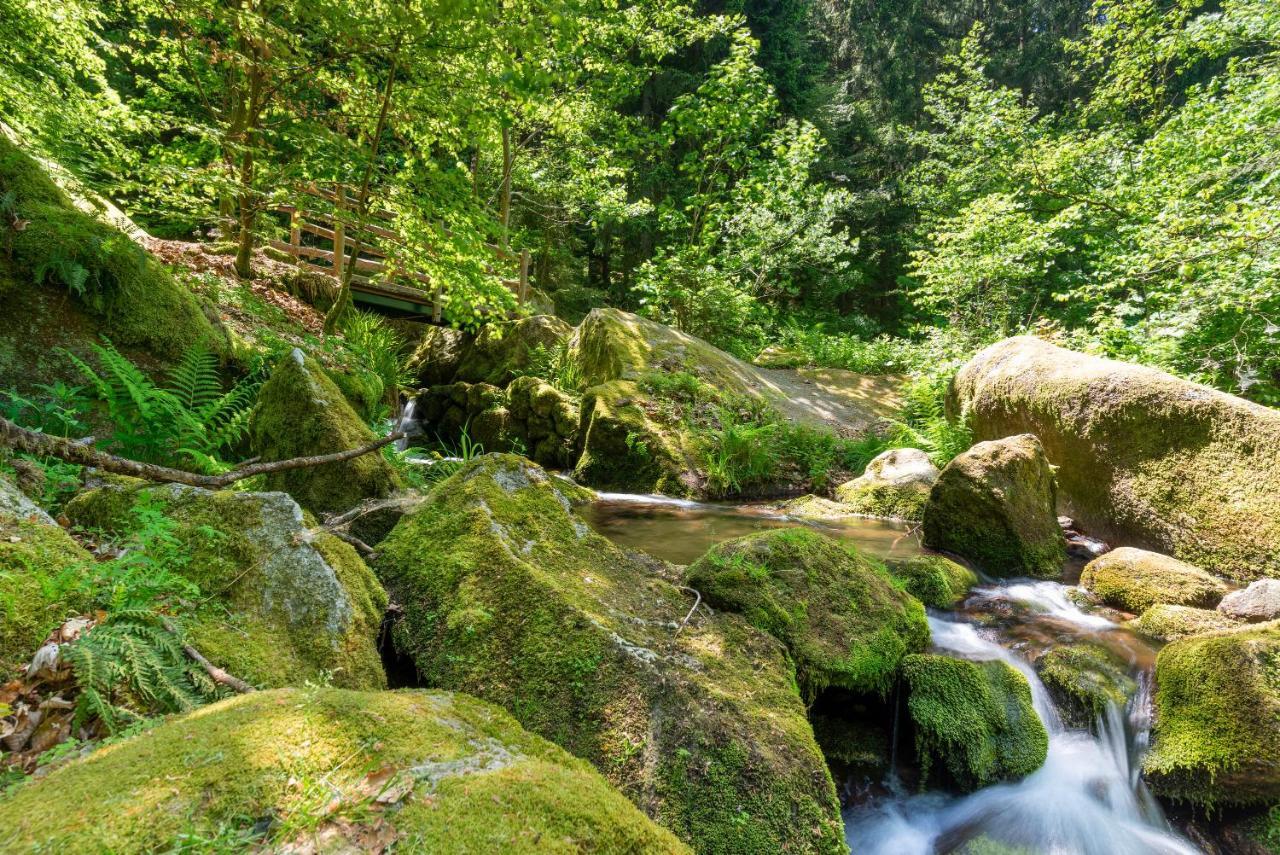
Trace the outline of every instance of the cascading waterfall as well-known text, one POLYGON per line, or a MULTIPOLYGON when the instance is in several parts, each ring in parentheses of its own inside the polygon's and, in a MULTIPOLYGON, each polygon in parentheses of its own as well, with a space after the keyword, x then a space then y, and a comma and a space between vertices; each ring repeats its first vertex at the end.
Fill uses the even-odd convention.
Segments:
MULTIPOLYGON (((1039 853, 1091 855, 1194 854, 1197 850, 1170 830, 1158 806, 1142 785, 1138 774, 1149 728, 1149 675, 1141 675, 1140 688, 1124 710, 1113 706, 1096 725, 1097 734, 1066 728, 1046 688, 1028 662, 971 623, 930 616, 933 644, 941 652, 966 659, 1006 661, 1029 679, 1035 708, 1049 733, 1048 755, 1041 769, 1020 782, 991 786, 961 798, 934 792, 915 795, 899 792, 846 811, 846 835, 852 850, 860 855, 925 855, 947 851, 981 835, 1039 853)), ((1116 628, 1104 619, 1083 613, 1068 600, 1062 587, 1051 582, 1017 583, 975 591, 976 602, 1014 601, 1034 609, 1033 613, 1094 632, 1116 628)))

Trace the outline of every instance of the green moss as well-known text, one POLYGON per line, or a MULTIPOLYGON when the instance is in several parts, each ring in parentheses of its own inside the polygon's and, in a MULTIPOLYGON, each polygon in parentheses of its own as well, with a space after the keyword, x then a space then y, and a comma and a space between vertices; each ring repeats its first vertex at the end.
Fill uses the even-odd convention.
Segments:
POLYGON ((1140 617, 1125 624, 1131 630, 1158 641, 1171 641, 1188 636, 1199 635, 1226 629, 1239 625, 1238 621, 1215 610, 1202 609, 1171 605, 1156 605, 1143 612, 1140 617))
POLYGON ((1054 697, 1065 722, 1071 727, 1090 728, 1112 707, 1123 708, 1128 698, 1136 689, 1136 683, 1129 675, 1125 666, 1111 651, 1097 644, 1077 644, 1053 648, 1035 663, 1041 679, 1054 697))
POLYGON ((1157 657, 1154 744, 1144 763, 1144 773, 1155 794, 1210 807, 1223 804, 1265 804, 1280 801, 1280 621, 1179 640, 1168 644, 1157 657))
POLYGON ((1250 819, 1240 825, 1240 830, 1246 840, 1270 855, 1280 855, 1280 803, 1250 819))
MULTIPOLYGON (((339 389, 316 363, 296 349, 281 360, 261 390, 248 428, 254 452, 265 461, 326 454, 352 449, 372 442, 376 437, 347 402, 339 389)), ((286 491, 306 509, 316 512, 339 512, 348 510, 366 498, 384 497, 403 485, 395 472, 379 454, 365 454, 352 460, 267 474, 267 489, 286 491)))
POLYGON ((969 568, 940 555, 924 554, 906 560, 889 563, 889 572, 903 583, 907 591, 927 606, 942 609, 952 608, 966 596, 969 590, 979 583, 977 575, 969 568))
POLYGON ((891 734, 879 725, 849 717, 814 714, 811 719, 816 739, 829 763, 849 773, 866 775, 877 779, 890 771, 891 751, 891 734))
POLYGON ((855 481, 844 485, 837 491, 837 500, 848 507, 850 513, 867 516, 917 521, 922 520, 931 489, 928 485, 917 483, 905 486, 899 486, 882 483, 862 483, 855 481))
POLYGON ((77 208, 28 154, 0 135, 0 192, 12 192, 16 215, 29 222, 23 229, 9 231, 7 261, 0 262, 7 269, 10 289, 64 288, 72 293, 74 302, 96 321, 96 330, 121 347, 139 347, 163 359, 177 359, 187 348, 201 344, 219 353, 227 349, 226 335, 214 327, 191 292, 177 283, 149 254, 118 229, 77 208))
POLYGON ((288 496, 278 493, 215 492, 171 485, 158 487, 118 484, 83 493, 66 506, 66 514, 76 525, 126 535, 132 522, 129 510, 142 495, 162 504, 166 516, 178 523, 174 533, 182 553, 191 557, 180 573, 197 585, 209 600, 186 620, 192 643, 210 660, 251 683, 266 686, 297 685, 307 680, 330 679, 336 685, 353 688, 380 688, 386 684, 375 642, 387 600, 373 573, 349 545, 317 529, 288 496))
POLYGON ((912 655, 905 659, 902 670, 908 686, 908 709, 916 730, 916 744, 925 780, 936 766, 944 766, 954 784, 967 791, 1003 780, 1016 779, 1032 773, 1042 765, 1047 754, 1048 735, 1032 705, 1030 688, 1026 678, 1002 661, 975 662, 936 655, 912 655))
POLYGON ((529 367, 536 353, 551 353, 564 346, 572 332, 572 328, 565 322, 551 315, 537 315, 513 321, 486 325, 475 340, 473 345, 463 350, 459 357, 454 380, 476 383, 488 383, 503 387, 529 367))
POLYGON ((97 751, 19 788, 0 805, 0 849, 29 852, 128 852, 212 849, 220 851, 271 850, 323 840, 329 849, 359 850, 392 843, 396 851, 609 853, 688 852, 686 847, 642 815, 585 763, 523 729, 501 710, 472 698, 441 692, 364 693, 347 691, 286 689, 232 698, 97 751))
POLYGON ((904 655, 924 650, 930 639, 922 605, 897 587, 881 563, 859 552, 855 547, 802 527, 763 532, 718 544, 691 566, 686 581, 715 607, 739 612, 754 626, 782 641, 791 653, 804 696, 812 701, 823 688, 838 686, 856 692, 886 694, 904 655))
POLYGON ((1109 605, 1135 613, 1141 613, 1157 604, 1212 608, 1221 600, 1228 588, 1219 580, 1198 568, 1167 556, 1128 547, 1121 547, 1094 559, 1083 570, 1080 582, 1109 605))
POLYGON ((676 634, 694 599, 670 582, 674 569, 629 555, 594 533, 569 508, 590 495, 512 455, 485 455, 436 487, 421 508, 405 516, 380 546, 376 570, 405 615, 395 628, 396 647, 412 657, 420 674, 433 685, 476 694, 511 711, 523 725, 590 761, 650 815, 704 852, 843 851, 835 790, 813 738, 783 647, 737 617, 701 610, 676 634))
POLYGON ((849 516, 851 512, 847 506, 822 497, 810 494, 787 500, 775 506, 775 510, 795 519, 814 520, 830 520, 849 516))
POLYGON ((18 492, 17 488, 0 477, 0 681, 5 680, 38 649, 50 632, 67 618, 83 612, 89 607, 89 598, 83 584, 92 563, 92 557, 62 529, 18 492))
POLYGON ((356 412, 363 422, 369 424, 378 413, 383 402, 385 390, 381 379, 372 373, 357 371, 338 371, 326 369, 325 373, 334 383, 342 393, 347 402, 356 412))
POLYGON ((1031 434, 978 444, 954 459, 944 469, 933 488, 924 514, 923 529, 926 546, 970 558, 991 575, 1060 578, 1066 557, 1065 541, 1056 517, 1054 478, 1037 439, 1031 434))
POLYGON ((589 388, 584 394, 582 404, 581 453, 574 471, 576 479, 600 488, 687 495, 698 492, 695 478, 690 474, 696 470, 696 463, 687 447, 690 439, 676 427, 662 424, 635 382, 614 381, 589 388))
POLYGON ((951 399, 953 409, 965 413, 978 438, 993 438, 1028 431, 1038 435, 1057 474, 1069 513, 1093 535, 1109 541, 1129 542, 1173 556, 1240 583, 1280 574, 1280 412, 1152 369, 1071 352, 1028 336, 997 343, 976 356, 955 378, 951 399))

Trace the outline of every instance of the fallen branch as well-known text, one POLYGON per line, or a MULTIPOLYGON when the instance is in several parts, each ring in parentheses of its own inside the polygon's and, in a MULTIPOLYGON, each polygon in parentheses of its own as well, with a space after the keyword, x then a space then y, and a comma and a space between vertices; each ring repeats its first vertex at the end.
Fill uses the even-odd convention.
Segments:
POLYGON ((340 529, 325 527, 321 530, 333 535, 354 547, 359 552, 364 556, 368 557, 376 554, 374 549, 358 537, 340 529))
POLYGON ((25 429, 0 416, 0 445, 40 457, 53 456, 68 462, 147 480, 214 489, 219 489, 254 475, 284 471, 346 461, 373 452, 403 437, 403 433, 398 431, 361 447, 336 453, 246 465, 221 475, 206 475, 132 460, 101 452, 78 442, 25 429))
POLYGON ((674 635, 678 636, 691 618, 701 603, 702 598, 700 592, 695 589, 685 586, 677 586, 681 590, 692 592, 696 597, 694 605, 690 609, 683 620, 675 631, 674 635))
POLYGON ((200 665, 203 669, 214 682, 227 686, 239 693, 246 694, 256 691, 254 687, 214 665, 197 650, 183 639, 175 627, 168 619, 163 619, 163 625, 166 630, 179 638, 179 642, 187 656, 200 665))

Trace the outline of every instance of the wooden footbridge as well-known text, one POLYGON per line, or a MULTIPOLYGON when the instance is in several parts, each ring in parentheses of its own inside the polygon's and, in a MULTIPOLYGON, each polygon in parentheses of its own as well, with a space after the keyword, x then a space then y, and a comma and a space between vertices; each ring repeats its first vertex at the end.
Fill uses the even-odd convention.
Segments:
MULTIPOLYGON (((288 216, 289 241, 271 239, 269 246, 294 258, 299 264, 325 273, 340 282, 348 266, 353 266, 351 281, 352 297, 356 302, 426 317, 437 323, 441 321, 443 308, 443 284, 424 273, 395 269, 388 248, 402 244, 401 236, 385 225, 395 219, 388 211, 371 210, 363 227, 350 216, 353 199, 342 184, 330 189, 311 184, 303 189, 304 193, 321 201, 313 207, 286 205, 273 209, 288 216)), ((490 269, 513 293, 521 306, 528 300, 530 259, 528 250, 514 252, 495 244, 485 244, 494 259, 490 269)))

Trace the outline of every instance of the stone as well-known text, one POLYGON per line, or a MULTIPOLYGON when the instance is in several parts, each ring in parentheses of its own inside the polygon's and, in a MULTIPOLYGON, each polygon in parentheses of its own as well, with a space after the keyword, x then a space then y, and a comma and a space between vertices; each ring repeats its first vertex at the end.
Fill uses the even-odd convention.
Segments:
POLYGON ((850 516, 851 512, 848 507, 840 503, 815 495, 806 495, 784 501, 773 506, 772 509, 794 519, 811 520, 832 520, 850 516))
POLYGON ((438 691, 365 692, 310 687, 240 695, 158 725, 29 781, 0 802, 0 850, 9 851, 154 852, 188 848, 193 840, 215 841, 222 851, 422 852, 531 853, 554 851, 689 853, 690 849, 648 819, 587 764, 525 730, 499 708, 464 695, 438 691), (312 807, 305 793, 320 787, 321 800, 312 807))
POLYGON ((462 362, 474 344, 474 337, 463 331, 441 326, 429 326, 424 329, 416 346, 406 363, 406 368, 421 387, 427 387, 453 383, 462 362))
POLYGON ((1216 610, 1172 605, 1158 604, 1144 611, 1139 618, 1130 621, 1125 625, 1130 629, 1154 640, 1166 642, 1194 635, 1202 635, 1238 626, 1240 622, 1216 610))
POLYGON ((1054 699, 1066 725, 1077 728, 1092 728, 1112 709, 1123 710, 1128 698, 1136 689, 1136 681, 1129 675, 1127 665, 1110 650, 1098 644, 1081 643, 1053 648, 1034 662, 1039 676, 1054 699))
POLYGON ((1269 622, 1171 641, 1156 657, 1153 745, 1144 762, 1144 776, 1155 795, 1217 810, 1226 805, 1265 805, 1280 802, 1280 622, 1269 622))
POLYGON ((924 554, 904 560, 889 562, 888 567, 891 574, 903 583, 907 591, 927 606, 942 609, 950 609, 965 598, 970 589, 980 583, 977 574, 967 567, 940 555, 924 554))
POLYGON ((1026 434, 977 444, 951 461, 934 484, 923 517, 924 543, 931 548, 951 552, 971 560, 991 575, 1060 578, 1066 556, 1064 538, 1056 518, 1054 477, 1037 437, 1026 434))
POLYGON ((1095 593, 1108 605, 1139 615, 1156 604, 1211 608, 1218 604, 1228 589, 1223 582, 1199 568, 1165 555, 1130 547, 1120 547, 1092 560, 1082 571, 1080 584, 1095 593))
MULTIPOLYGON (((372 442, 377 438, 351 407, 339 389, 315 361, 296 348, 280 360, 261 390, 250 418, 248 434, 253 452, 265 462, 334 453, 354 449, 372 442)), ((315 513, 344 512, 366 499, 386 497, 404 484, 379 452, 372 452, 350 460, 266 474, 267 489, 287 492, 305 508, 315 513)))
POLYGON ((1261 579, 1249 584, 1246 588, 1226 594, 1218 605, 1218 611, 1231 618, 1253 623, 1275 620, 1280 617, 1280 579, 1261 579))
POLYGON ((1036 433, 1056 471, 1064 506, 1093 536, 1171 555, 1242 585, 1259 578, 1280 576, 1280 411, 1148 368, 1073 352, 1029 336, 1007 339, 980 352, 955 376, 948 408, 965 418, 979 440, 1027 432, 1036 433))
POLYGON ((894 518, 916 521, 921 520, 930 492, 940 473, 926 453, 918 449, 902 448, 886 450, 871 461, 862 475, 839 486, 835 492, 836 499, 849 507, 851 512, 868 516, 894 518))
POLYGON ((785 648, 738 616, 702 607, 690 615, 695 595, 678 587, 680 575, 672 566, 625 552, 592 531, 571 509, 591 494, 515 455, 489 454, 475 460, 435 487, 423 507, 405 516, 380 546, 375 569, 404 614, 391 631, 395 645, 430 685, 472 694, 508 709, 522 725, 589 761, 643 810, 699 851, 844 852, 845 847, 834 786, 812 733, 785 648))
POLYGON ((168 534, 185 561, 167 568, 196 584, 206 599, 184 616, 187 637, 211 662, 257 686, 300 685, 310 680, 330 679, 334 685, 352 688, 383 688, 386 681, 375 643, 388 598, 369 568, 351 546, 318 528, 288 494, 204 490, 175 484, 156 486, 130 479, 119 479, 78 495, 66 506, 65 513, 75 525, 123 537, 134 532, 135 508, 141 505, 159 510, 174 526, 168 534))
POLYGON ((474 383, 488 383, 504 387, 512 380, 531 366, 540 353, 545 360, 566 346, 573 330, 567 323, 552 315, 537 315, 505 323, 492 323, 485 326, 475 340, 474 345, 463 354, 453 380, 474 383))
POLYGON ((922 652, 930 641, 923 606, 910 595, 898 589, 883 565, 852 546, 806 528, 787 528, 750 535, 717 544, 689 568, 686 584, 699 591, 713 607, 742 614, 750 624, 784 642, 794 662, 803 695, 811 702, 822 690, 834 686, 858 693, 886 695, 891 688, 904 655, 922 652))

